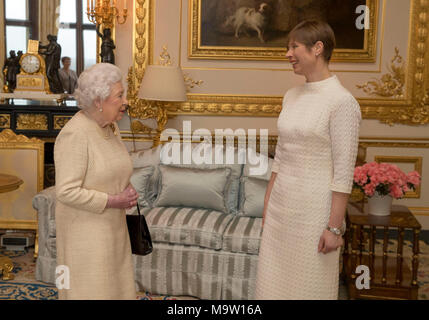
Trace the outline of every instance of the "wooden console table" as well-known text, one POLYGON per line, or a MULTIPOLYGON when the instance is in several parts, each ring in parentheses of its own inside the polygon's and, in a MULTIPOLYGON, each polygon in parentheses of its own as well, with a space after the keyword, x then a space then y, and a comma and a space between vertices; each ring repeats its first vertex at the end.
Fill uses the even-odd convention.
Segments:
POLYGON ((61 129, 74 114, 79 111, 75 101, 66 101, 64 105, 59 106, 51 103, 32 100, 16 100, 15 104, 0 104, 0 131, 3 129, 11 129, 17 134, 23 134, 29 137, 45 138, 43 139, 51 138, 55 139, 61 129))
POLYGON ((343 257, 343 275, 346 279, 350 299, 386 299, 390 300, 403 299, 418 300, 418 285, 417 281, 418 265, 420 224, 406 206, 392 206, 391 216, 379 216, 369 215, 367 205, 361 206, 349 203, 346 217, 347 227, 343 257), (360 274, 355 274, 356 268, 359 264, 369 267, 370 277, 370 289, 357 289, 356 284, 356 279, 360 274), (412 233, 412 253, 409 259, 405 258, 403 253, 404 243, 404 233, 407 229, 412 233), (389 238, 393 230, 397 231, 397 243, 394 254, 388 252, 389 238), (377 231, 382 237, 382 243, 377 243, 376 237, 377 231), (411 263, 411 269, 407 266, 411 263))
MULTIPOLYGON (((15 176, 6 174, 0 174, 0 193, 9 192, 18 189, 23 182, 21 179, 15 176)), ((13 280, 15 275, 11 274, 13 268, 13 264, 9 257, 5 257, 0 255, 0 270, 2 273, 2 280, 13 280)))

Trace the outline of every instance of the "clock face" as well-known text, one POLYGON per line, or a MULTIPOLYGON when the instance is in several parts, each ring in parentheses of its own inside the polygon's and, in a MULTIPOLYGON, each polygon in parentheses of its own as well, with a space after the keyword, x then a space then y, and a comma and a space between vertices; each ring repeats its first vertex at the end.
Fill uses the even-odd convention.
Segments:
POLYGON ((37 56, 29 54, 22 59, 21 66, 23 70, 27 73, 33 73, 37 72, 40 68, 40 62, 37 56))

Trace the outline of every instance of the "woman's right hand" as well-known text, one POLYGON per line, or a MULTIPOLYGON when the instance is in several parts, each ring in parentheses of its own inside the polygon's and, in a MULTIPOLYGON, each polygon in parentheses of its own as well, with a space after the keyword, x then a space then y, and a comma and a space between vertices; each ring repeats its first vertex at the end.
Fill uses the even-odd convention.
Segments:
POLYGON ((110 208, 129 209, 137 205, 138 194, 134 188, 131 184, 129 184, 126 189, 121 192, 121 193, 114 195, 109 195, 107 204, 106 208, 110 208))

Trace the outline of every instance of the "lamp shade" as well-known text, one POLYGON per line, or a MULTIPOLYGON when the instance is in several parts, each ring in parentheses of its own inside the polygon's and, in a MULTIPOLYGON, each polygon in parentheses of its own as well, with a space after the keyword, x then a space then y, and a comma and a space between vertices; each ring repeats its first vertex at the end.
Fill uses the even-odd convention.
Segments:
POLYGON ((184 79, 182 71, 179 67, 156 65, 147 65, 144 76, 139 89, 138 97, 146 100, 169 101, 187 101, 184 79))

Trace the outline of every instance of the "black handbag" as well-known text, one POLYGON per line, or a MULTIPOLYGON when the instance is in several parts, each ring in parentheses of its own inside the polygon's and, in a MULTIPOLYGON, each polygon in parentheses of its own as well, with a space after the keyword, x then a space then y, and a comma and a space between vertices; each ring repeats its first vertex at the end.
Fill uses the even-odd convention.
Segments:
POLYGON ((150 233, 144 215, 141 215, 138 203, 137 205, 138 215, 126 215, 128 230, 130 238, 132 253, 138 255, 146 255, 151 253, 153 249, 150 233))

